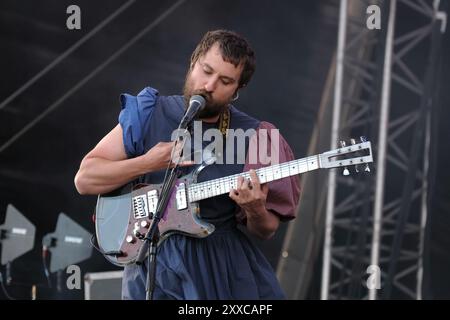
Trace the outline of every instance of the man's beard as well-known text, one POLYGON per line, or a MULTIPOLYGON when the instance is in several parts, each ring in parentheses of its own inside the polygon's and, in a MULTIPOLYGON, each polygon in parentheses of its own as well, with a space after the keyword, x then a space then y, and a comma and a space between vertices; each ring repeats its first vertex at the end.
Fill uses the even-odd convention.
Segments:
POLYGON ((224 110, 225 110, 231 101, 231 97, 228 102, 220 102, 214 101, 210 93, 203 89, 194 90, 191 85, 189 78, 190 74, 190 71, 188 71, 185 81, 183 89, 183 93, 185 102, 185 109, 189 104, 190 98, 194 95, 200 95, 204 97, 206 101, 206 105, 202 110, 197 113, 196 118, 211 118, 216 116, 220 114, 224 110))

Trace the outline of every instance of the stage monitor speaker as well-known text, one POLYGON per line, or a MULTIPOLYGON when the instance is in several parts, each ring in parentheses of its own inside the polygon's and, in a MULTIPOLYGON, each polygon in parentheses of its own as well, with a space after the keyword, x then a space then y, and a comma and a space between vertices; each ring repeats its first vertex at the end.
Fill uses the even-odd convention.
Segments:
POLYGON ((109 271, 103 272, 89 273, 85 274, 84 280, 85 300, 121 300, 121 296, 122 282, 123 271, 109 271))

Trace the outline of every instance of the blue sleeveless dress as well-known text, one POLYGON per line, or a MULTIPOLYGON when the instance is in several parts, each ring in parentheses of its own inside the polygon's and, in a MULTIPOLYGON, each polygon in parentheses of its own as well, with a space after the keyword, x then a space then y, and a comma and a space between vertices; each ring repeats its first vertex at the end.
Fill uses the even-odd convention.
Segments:
MULTIPOLYGON (((271 266, 257 247, 237 227, 236 214, 239 209, 234 201, 227 194, 199 201, 202 218, 215 225, 216 231, 208 237, 199 239, 177 234, 171 236, 158 247, 157 254, 156 287, 153 299, 283 299, 284 295, 271 266)), ((142 155, 160 141, 170 142, 172 131, 177 128, 184 113, 184 101, 182 96, 160 96, 156 90, 147 86, 136 96, 125 94, 121 95, 122 109, 118 119, 123 131, 124 147, 129 158, 142 155)), ((145 290, 147 266, 147 258, 144 265, 130 265, 125 267, 122 288, 122 299, 145 299, 145 290)), ((235 160, 234 164, 214 164, 205 168, 198 177, 199 182, 242 172, 245 164, 238 164, 235 160)), ((250 128, 256 129, 261 122, 230 106, 230 128, 246 130, 250 128)), ((159 171, 142 176, 139 182, 152 183, 162 183, 164 171, 159 171)), ((203 123, 203 130, 218 126, 215 124, 203 123)), ((184 167, 185 174, 194 167, 184 167)), ((212 142, 208 141, 203 143, 203 148, 212 142)), ((226 153, 226 148, 224 143, 224 153, 226 153)), ((235 152, 235 158, 239 155, 235 152)))

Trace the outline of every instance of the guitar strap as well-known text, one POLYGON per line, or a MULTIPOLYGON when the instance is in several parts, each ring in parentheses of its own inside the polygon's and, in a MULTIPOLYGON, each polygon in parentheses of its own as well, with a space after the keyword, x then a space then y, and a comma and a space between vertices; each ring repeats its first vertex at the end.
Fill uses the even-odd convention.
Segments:
POLYGON ((219 118, 219 129, 224 137, 227 137, 227 135, 230 123, 230 109, 228 105, 222 112, 219 118))

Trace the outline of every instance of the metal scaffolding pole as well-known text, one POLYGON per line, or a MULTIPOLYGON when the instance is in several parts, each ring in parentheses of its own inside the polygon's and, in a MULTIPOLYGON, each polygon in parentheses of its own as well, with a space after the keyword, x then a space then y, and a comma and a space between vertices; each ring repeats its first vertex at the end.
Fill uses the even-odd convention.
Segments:
MULTIPOLYGON (((380 235, 382 224, 382 215, 384 195, 385 174, 387 143, 387 136, 389 116, 390 97, 391 85, 392 57, 396 7, 396 0, 391 0, 390 5, 388 27, 386 42, 384 68, 382 95, 381 108, 379 124, 379 128, 377 166, 374 207, 373 222, 373 233, 371 251, 371 266, 379 266, 380 235)), ((369 299, 372 300, 376 299, 377 288, 374 286, 369 289, 369 299)))
MULTIPOLYGON (((341 0, 340 6, 338 39, 336 71, 334 97, 332 125, 330 150, 336 149, 339 136, 339 127, 342 98, 342 88, 344 60, 345 40, 346 30, 347 0, 341 0)), ((336 170, 332 170, 329 174, 328 185, 327 203, 326 212, 324 249, 323 254, 322 280, 321 293, 321 299, 327 300, 328 296, 330 272, 331 246, 332 236, 333 212, 333 208, 335 196, 336 174, 336 170)))

